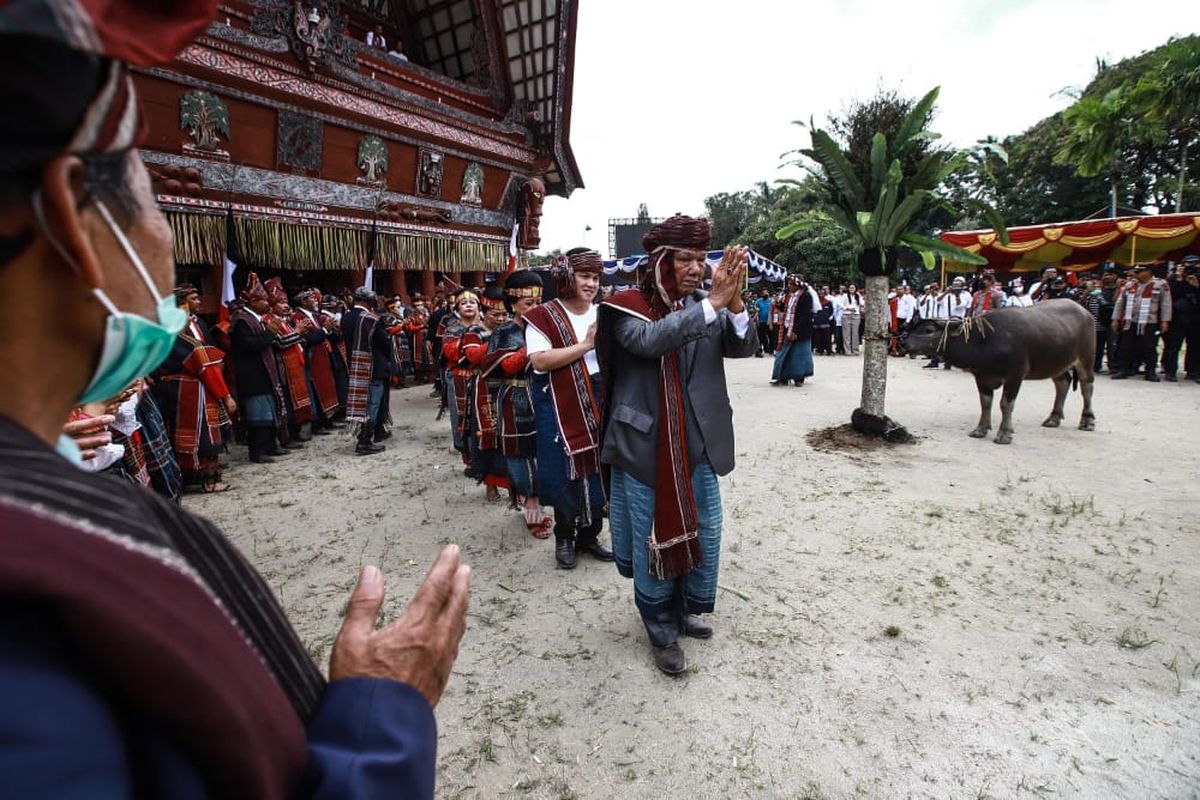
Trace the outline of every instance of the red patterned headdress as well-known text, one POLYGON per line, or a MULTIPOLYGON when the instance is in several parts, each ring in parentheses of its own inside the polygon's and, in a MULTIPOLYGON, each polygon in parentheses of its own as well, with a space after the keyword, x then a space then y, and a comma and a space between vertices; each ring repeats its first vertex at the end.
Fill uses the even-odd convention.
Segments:
POLYGON ((552 275, 555 280, 556 292, 559 299, 572 299, 576 294, 574 277, 576 273, 591 274, 601 274, 603 270, 603 262, 598 252, 585 248, 577 248, 570 251, 565 255, 556 257, 552 264, 552 275))
POLYGON ((255 272, 248 275, 248 280, 246 289, 240 295, 243 302, 248 303, 253 300, 269 300, 269 295, 255 272))
POLYGON ((679 298, 674 276, 673 261, 669 256, 673 250, 707 250, 711 242, 711 226, 707 219, 676 215, 653 227, 643 236, 643 245, 650 257, 650 265, 643 279, 643 290, 649 298, 657 298, 669 310, 679 298))

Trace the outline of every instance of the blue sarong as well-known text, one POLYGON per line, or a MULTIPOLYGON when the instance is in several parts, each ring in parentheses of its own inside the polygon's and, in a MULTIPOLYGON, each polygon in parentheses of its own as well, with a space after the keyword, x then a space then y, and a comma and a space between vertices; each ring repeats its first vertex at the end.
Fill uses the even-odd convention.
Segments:
POLYGON ((243 400, 241 411, 245 426, 249 428, 275 428, 277 423, 275 399, 273 395, 262 394, 246 396, 243 400))
POLYGON ((717 589, 723 516, 718 478, 706 460, 695 467, 691 477, 697 512, 701 561, 698 567, 673 580, 660 580, 651 574, 649 566, 649 543, 654 513, 654 488, 640 482, 619 468, 612 468, 610 483, 610 530, 616 566, 621 575, 634 580, 635 604, 643 617, 681 611, 686 614, 710 613, 714 610, 717 589), (682 599, 682 610, 676 606, 682 599))
MULTIPOLYGON (((602 519, 605 511, 605 498, 601 476, 597 474, 569 481, 569 467, 565 449, 558 428, 555 408, 549 388, 549 380, 546 375, 535 373, 530 384, 537 433, 536 482, 540 503, 555 508, 555 516, 560 523, 574 527, 587 527, 602 519)), ((604 396, 598 375, 592 375, 593 389, 599 398, 604 396)))
POLYGON ((814 369, 811 339, 797 339, 796 341, 788 342, 775 356, 772 380, 784 382, 806 378, 814 374, 814 369))

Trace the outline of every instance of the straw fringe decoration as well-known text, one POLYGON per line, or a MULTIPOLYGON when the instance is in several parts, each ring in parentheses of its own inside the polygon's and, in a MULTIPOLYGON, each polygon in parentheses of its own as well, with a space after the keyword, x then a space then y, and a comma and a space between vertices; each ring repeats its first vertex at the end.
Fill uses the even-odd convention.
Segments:
POLYGON ((466 271, 502 272, 507 267, 507 252, 505 244, 455 240, 413 235, 378 233, 375 262, 375 268, 386 270, 416 270, 449 272, 466 271))
MULTIPOLYGON (((357 229, 284 223, 272 219, 236 217, 233 225, 235 240, 234 259, 253 268, 300 270, 361 270, 367 267, 371 231, 357 229)), ((381 270, 466 271, 504 272, 507 267, 507 244, 377 232, 374 267, 381 270)), ((175 261, 182 264, 222 264, 227 249, 225 216, 166 211, 166 216, 173 232, 175 261)))
POLYGON ((206 264, 213 265, 222 264, 226 250, 226 235, 225 216, 219 216, 173 212, 167 211, 165 215, 172 230, 174 257, 177 264, 206 264))

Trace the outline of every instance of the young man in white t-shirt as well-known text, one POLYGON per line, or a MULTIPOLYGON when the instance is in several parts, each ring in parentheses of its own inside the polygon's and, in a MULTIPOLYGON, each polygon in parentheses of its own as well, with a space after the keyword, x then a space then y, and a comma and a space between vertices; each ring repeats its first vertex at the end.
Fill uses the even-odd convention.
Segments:
POLYGON ((575 568, 577 552, 585 552, 600 560, 613 561, 612 552, 598 541, 605 512, 605 500, 599 470, 600 399, 603 395, 594 345, 597 311, 594 301, 598 292, 602 263, 599 253, 578 247, 556 261, 553 271, 558 297, 533 309, 525 315, 527 355, 534 372, 530 387, 537 426, 538 484, 541 503, 555 507, 556 562, 561 569, 575 568))

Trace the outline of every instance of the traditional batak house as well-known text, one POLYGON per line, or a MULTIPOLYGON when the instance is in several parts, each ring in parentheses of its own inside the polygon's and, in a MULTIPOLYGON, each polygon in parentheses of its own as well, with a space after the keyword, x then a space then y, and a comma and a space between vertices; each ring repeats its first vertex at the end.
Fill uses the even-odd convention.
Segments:
POLYGON ((542 201, 547 192, 565 197, 582 184, 569 139, 577 0, 260 0, 223 3, 218 20, 169 67, 137 70, 135 78, 150 130, 143 151, 161 205, 173 229, 179 277, 202 287, 207 311, 217 310, 227 255, 238 266, 233 279, 239 289, 251 269, 265 279, 278 274, 290 289, 313 285, 329 290, 362 285, 369 264, 374 288, 381 292, 431 295, 442 274, 467 285, 482 285, 484 273, 505 270, 515 227, 518 248, 536 249, 542 201))

